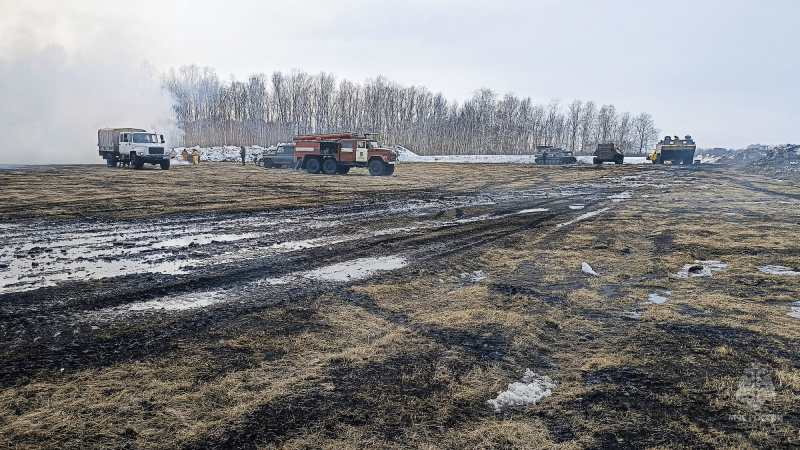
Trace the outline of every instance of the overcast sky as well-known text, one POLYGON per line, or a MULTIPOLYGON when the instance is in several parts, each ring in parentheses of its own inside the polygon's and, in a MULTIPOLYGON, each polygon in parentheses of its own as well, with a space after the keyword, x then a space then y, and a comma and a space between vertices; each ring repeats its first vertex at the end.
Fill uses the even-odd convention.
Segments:
POLYGON ((186 1, 154 0, 0 0, 0 61, 5 67, 0 87, 0 104, 12 97, 15 109, 5 106, 0 118, 7 125, 41 92, 86 97, 95 89, 94 101, 68 113, 58 112, 50 119, 68 121, 72 114, 94 117, 105 114, 90 109, 110 108, 107 93, 125 89, 133 82, 124 74, 146 62, 161 71, 187 64, 214 67, 221 78, 245 80, 253 74, 297 69, 312 73, 323 71, 358 82, 381 75, 401 84, 422 86, 461 101, 483 86, 501 95, 509 92, 544 104, 557 97, 565 104, 576 98, 615 105, 620 112, 650 112, 664 134, 693 135, 701 147, 742 147, 752 143, 775 144, 800 142, 800 0, 650 0, 407 1, 348 0, 340 1, 295 0, 283 2, 266 0, 186 1), (42 66, 69 73, 70 83, 58 84, 63 77, 34 76, 42 66), (18 86, 22 83, 46 83, 50 87, 18 86))

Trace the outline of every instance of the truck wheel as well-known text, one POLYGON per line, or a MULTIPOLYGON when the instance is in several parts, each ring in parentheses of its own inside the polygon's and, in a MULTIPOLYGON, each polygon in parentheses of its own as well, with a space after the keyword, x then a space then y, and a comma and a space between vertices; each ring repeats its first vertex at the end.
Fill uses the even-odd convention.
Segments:
POLYGON ((382 174, 384 176, 390 176, 394 173, 395 167, 395 166, 390 164, 386 164, 384 168, 384 170, 382 174))
POLYGON ((623 164, 624 158, 625 157, 620 157, 615 159, 615 164, 623 164))
POLYGON ((134 170, 140 170, 143 168, 144 164, 144 162, 138 156, 134 158, 133 162, 133 166, 134 170))
POLYGON ((603 164, 597 159, 599 158, 595 157, 593 159, 593 164, 598 165, 603 164))
POLYGON ((107 160, 107 166, 111 168, 115 168, 117 167, 117 163, 116 159, 110 158, 108 159, 107 160))
POLYGON ((349 171, 351 167, 349 166, 339 166, 337 169, 337 173, 340 174, 347 174, 349 171))
POLYGON ((263 167, 266 168, 272 168, 274 167, 274 163, 273 162, 271 159, 266 159, 264 160, 263 161, 263 167))
POLYGON ((318 158, 310 158, 306 163, 306 168, 309 173, 314 174, 318 174, 321 170, 321 164, 318 158))
POLYGON ((160 166, 162 170, 169 170, 170 166, 170 160, 165 160, 160 163, 160 166))
POLYGON ((325 160, 324 160, 322 164, 322 172, 329 175, 333 175, 337 173, 337 163, 335 159, 330 158, 325 160))
POLYGON ((371 176, 378 176, 383 174, 384 170, 384 162, 379 159, 374 159, 368 163, 368 170, 371 176))

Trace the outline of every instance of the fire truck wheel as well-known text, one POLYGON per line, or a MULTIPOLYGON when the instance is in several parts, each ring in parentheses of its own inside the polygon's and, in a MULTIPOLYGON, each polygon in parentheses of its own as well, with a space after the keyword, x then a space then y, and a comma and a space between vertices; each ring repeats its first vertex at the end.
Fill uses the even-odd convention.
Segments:
POLYGON ((384 170, 382 174, 384 176, 390 176, 394 173, 395 167, 394 165, 387 164, 386 166, 385 164, 384 170))
POLYGON ((379 159, 374 159, 368 163, 368 170, 371 176, 378 176, 383 174, 384 170, 384 163, 379 159))
POLYGON ((351 167, 349 166, 339 166, 337 169, 337 173, 340 174, 347 174, 349 171, 351 167))
POLYGON ((306 168, 309 173, 314 174, 318 174, 321 170, 321 164, 318 158, 310 158, 306 163, 306 168))
POLYGON ((322 172, 329 175, 333 175, 337 173, 337 163, 335 159, 333 159, 329 158, 329 159, 324 160, 322 164, 322 172))

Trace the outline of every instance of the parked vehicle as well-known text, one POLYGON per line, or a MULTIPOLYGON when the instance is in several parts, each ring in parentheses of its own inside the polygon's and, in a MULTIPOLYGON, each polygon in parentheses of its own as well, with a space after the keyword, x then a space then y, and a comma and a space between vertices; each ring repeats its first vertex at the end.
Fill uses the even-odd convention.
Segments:
POLYGON ((107 167, 117 167, 117 165, 132 165, 134 169, 140 169, 146 164, 160 165, 161 169, 168 170, 170 166, 170 154, 165 152, 163 135, 159 135, 153 132, 148 132, 144 129, 128 128, 104 128, 98 130, 98 143, 99 153, 107 162, 107 167))
POLYGON ((262 156, 256 160, 256 164, 265 168, 282 168, 294 165, 295 144, 291 143, 282 143, 277 145, 277 147, 271 147, 265 150, 262 156))
POLYGON ((560 148, 555 148, 551 146, 537 146, 537 151, 542 152, 536 154, 534 160, 535 164, 551 165, 572 164, 576 163, 577 159, 572 151, 564 150, 560 148))
POLYGON ((672 164, 681 164, 688 165, 693 164, 696 145, 691 136, 686 135, 684 139, 680 139, 677 135, 672 138, 668 136, 661 140, 648 158, 653 164, 662 164, 668 161, 672 164))
POLYGON ((612 162, 616 164, 623 164, 624 158, 623 152, 613 143, 608 143, 606 144, 597 144, 597 148, 593 155, 594 156, 593 161, 594 164, 601 164, 605 162, 612 162))
POLYGON ((294 161, 296 166, 305 169, 310 173, 345 174, 353 167, 367 168, 370 174, 374 176, 391 176, 398 161, 398 153, 394 150, 382 147, 372 138, 373 134, 367 133, 360 135, 352 133, 343 133, 339 134, 297 136, 293 138, 295 142, 295 152, 294 161))

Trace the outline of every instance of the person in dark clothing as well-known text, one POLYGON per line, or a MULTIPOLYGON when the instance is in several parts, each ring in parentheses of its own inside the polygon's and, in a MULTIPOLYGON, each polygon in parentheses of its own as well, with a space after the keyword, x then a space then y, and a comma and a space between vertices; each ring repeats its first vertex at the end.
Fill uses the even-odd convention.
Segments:
POLYGON ((246 152, 245 148, 243 145, 241 148, 241 153, 240 151, 242 161, 242 165, 245 166, 246 152))

